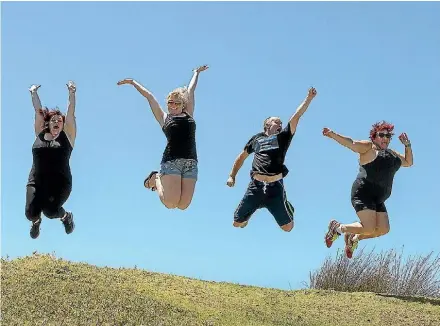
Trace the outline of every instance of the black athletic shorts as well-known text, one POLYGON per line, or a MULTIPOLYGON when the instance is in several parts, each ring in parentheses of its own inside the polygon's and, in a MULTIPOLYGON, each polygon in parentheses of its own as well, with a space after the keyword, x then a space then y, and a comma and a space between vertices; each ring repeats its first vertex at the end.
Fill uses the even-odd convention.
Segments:
POLYGON ((351 196, 351 201, 352 205, 356 212, 364 210, 373 210, 377 212, 387 212, 385 204, 386 200, 389 196, 384 189, 367 182, 361 179, 356 179, 352 185, 351 196))
POLYGON ((282 178, 278 181, 270 183, 265 183, 253 179, 249 184, 245 194, 235 212, 234 217, 234 222, 242 223, 249 220, 252 215, 257 209, 266 208, 273 216, 280 227, 293 221, 294 208, 287 199, 282 178))

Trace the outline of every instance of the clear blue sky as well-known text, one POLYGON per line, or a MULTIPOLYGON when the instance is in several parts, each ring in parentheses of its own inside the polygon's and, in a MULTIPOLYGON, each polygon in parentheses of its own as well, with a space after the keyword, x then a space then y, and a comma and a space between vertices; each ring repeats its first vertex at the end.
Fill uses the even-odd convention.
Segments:
MULTIPOLYGON (((398 171, 392 197, 387 202, 392 232, 383 238, 362 242, 369 248, 385 249, 405 245, 406 254, 439 251, 438 233, 440 226, 438 206, 440 177, 438 168, 440 156, 436 144, 440 119, 440 5, 435 3, 73 3, 2 3, 2 144, 2 225, 1 254, 15 257, 38 252, 55 252, 58 257, 104 266, 141 267, 149 270, 211 280, 281 288, 299 288, 311 270, 318 268, 325 257, 344 247, 341 239, 329 251, 322 240, 330 217, 346 222, 358 220, 350 203, 350 188, 358 170, 356 155, 320 134, 324 126, 358 139, 366 138, 372 123, 385 118, 396 124, 396 133, 407 132, 414 149, 414 167, 398 171), (39 93, 44 106, 66 108, 68 95, 65 84, 70 78, 77 83, 77 139, 71 162, 74 181, 72 194, 64 208, 74 211, 77 226, 73 234, 65 235, 61 222, 44 219, 40 237, 34 241, 29 236, 29 224, 24 215, 25 187, 32 160, 33 126, 34 114, 28 87, 34 83, 42 85, 39 93), (291 172, 285 181, 288 195, 296 210, 296 227, 290 234, 282 232, 265 209, 256 213, 246 229, 232 228, 233 214, 248 184, 251 159, 247 160, 238 176, 235 188, 230 189, 225 184, 234 159, 251 136, 260 131, 263 120, 270 115, 276 115, 287 121, 313 84, 319 93, 301 121, 285 160, 291 172), (143 188, 143 179, 153 169, 158 168, 166 140, 153 116, 146 100, 131 86, 117 87, 117 80, 132 76, 150 89, 163 105, 167 92, 190 81, 192 69, 201 64, 209 64, 211 69, 201 74, 196 94, 197 143, 199 158, 199 180, 192 205, 187 211, 167 210, 155 194, 143 188)), ((403 146, 396 137, 391 146, 403 153, 403 146)))

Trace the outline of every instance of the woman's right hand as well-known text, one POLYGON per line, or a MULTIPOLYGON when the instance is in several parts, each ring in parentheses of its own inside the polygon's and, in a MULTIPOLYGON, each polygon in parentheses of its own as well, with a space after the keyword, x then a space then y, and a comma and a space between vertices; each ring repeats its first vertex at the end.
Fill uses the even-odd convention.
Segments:
POLYGON ((37 92, 37 90, 42 86, 40 85, 34 85, 36 84, 32 85, 29 89, 30 92, 33 93, 37 92))
POLYGON ((333 132, 332 130, 326 127, 324 128, 323 129, 322 134, 327 137, 332 138, 331 135, 333 132))
POLYGON ((117 85, 132 84, 133 86, 134 80, 135 79, 130 78, 125 78, 125 79, 118 81, 117 85))

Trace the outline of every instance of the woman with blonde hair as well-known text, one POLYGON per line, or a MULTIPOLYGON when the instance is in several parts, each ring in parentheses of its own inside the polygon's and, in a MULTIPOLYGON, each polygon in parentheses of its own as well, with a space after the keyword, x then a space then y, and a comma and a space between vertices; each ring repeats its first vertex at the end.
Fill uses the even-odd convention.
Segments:
POLYGON ((196 130, 196 124, 193 117, 195 104, 195 92, 200 72, 205 71, 209 67, 205 65, 195 69, 191 80, 188 87, 184 87, 178 88, 170 92, 167 97, 167 105, 168 113, 164 112, 156 99, 151 92, 134 79, 125 79, 118 82, 118 85, 130 84, 136 88, 148 101, 152 111, 167 139, 167 145, 162 156, 160 172, 156 171, 152 171, 144 181, 144 186, 153 191, 157 190, 161 201, 167 208, 171 209, 178 208, 182 210, 186 209, 190 204, 192 200, 198 175, 198 162, 195 136, 196 130))

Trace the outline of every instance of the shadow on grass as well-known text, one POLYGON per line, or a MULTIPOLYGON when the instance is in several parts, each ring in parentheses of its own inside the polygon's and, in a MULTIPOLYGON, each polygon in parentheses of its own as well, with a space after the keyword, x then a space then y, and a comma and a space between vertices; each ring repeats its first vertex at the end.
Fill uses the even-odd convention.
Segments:
POLYGON ((389 297, 394 298, 405 301, 409 302, 428 303, 429 303, 436 306, 440 306, 440 298, 437 299, 435 298, 416 297, 410 296, 394 295, 388 294, 376 294, 383 297, 389 297))

